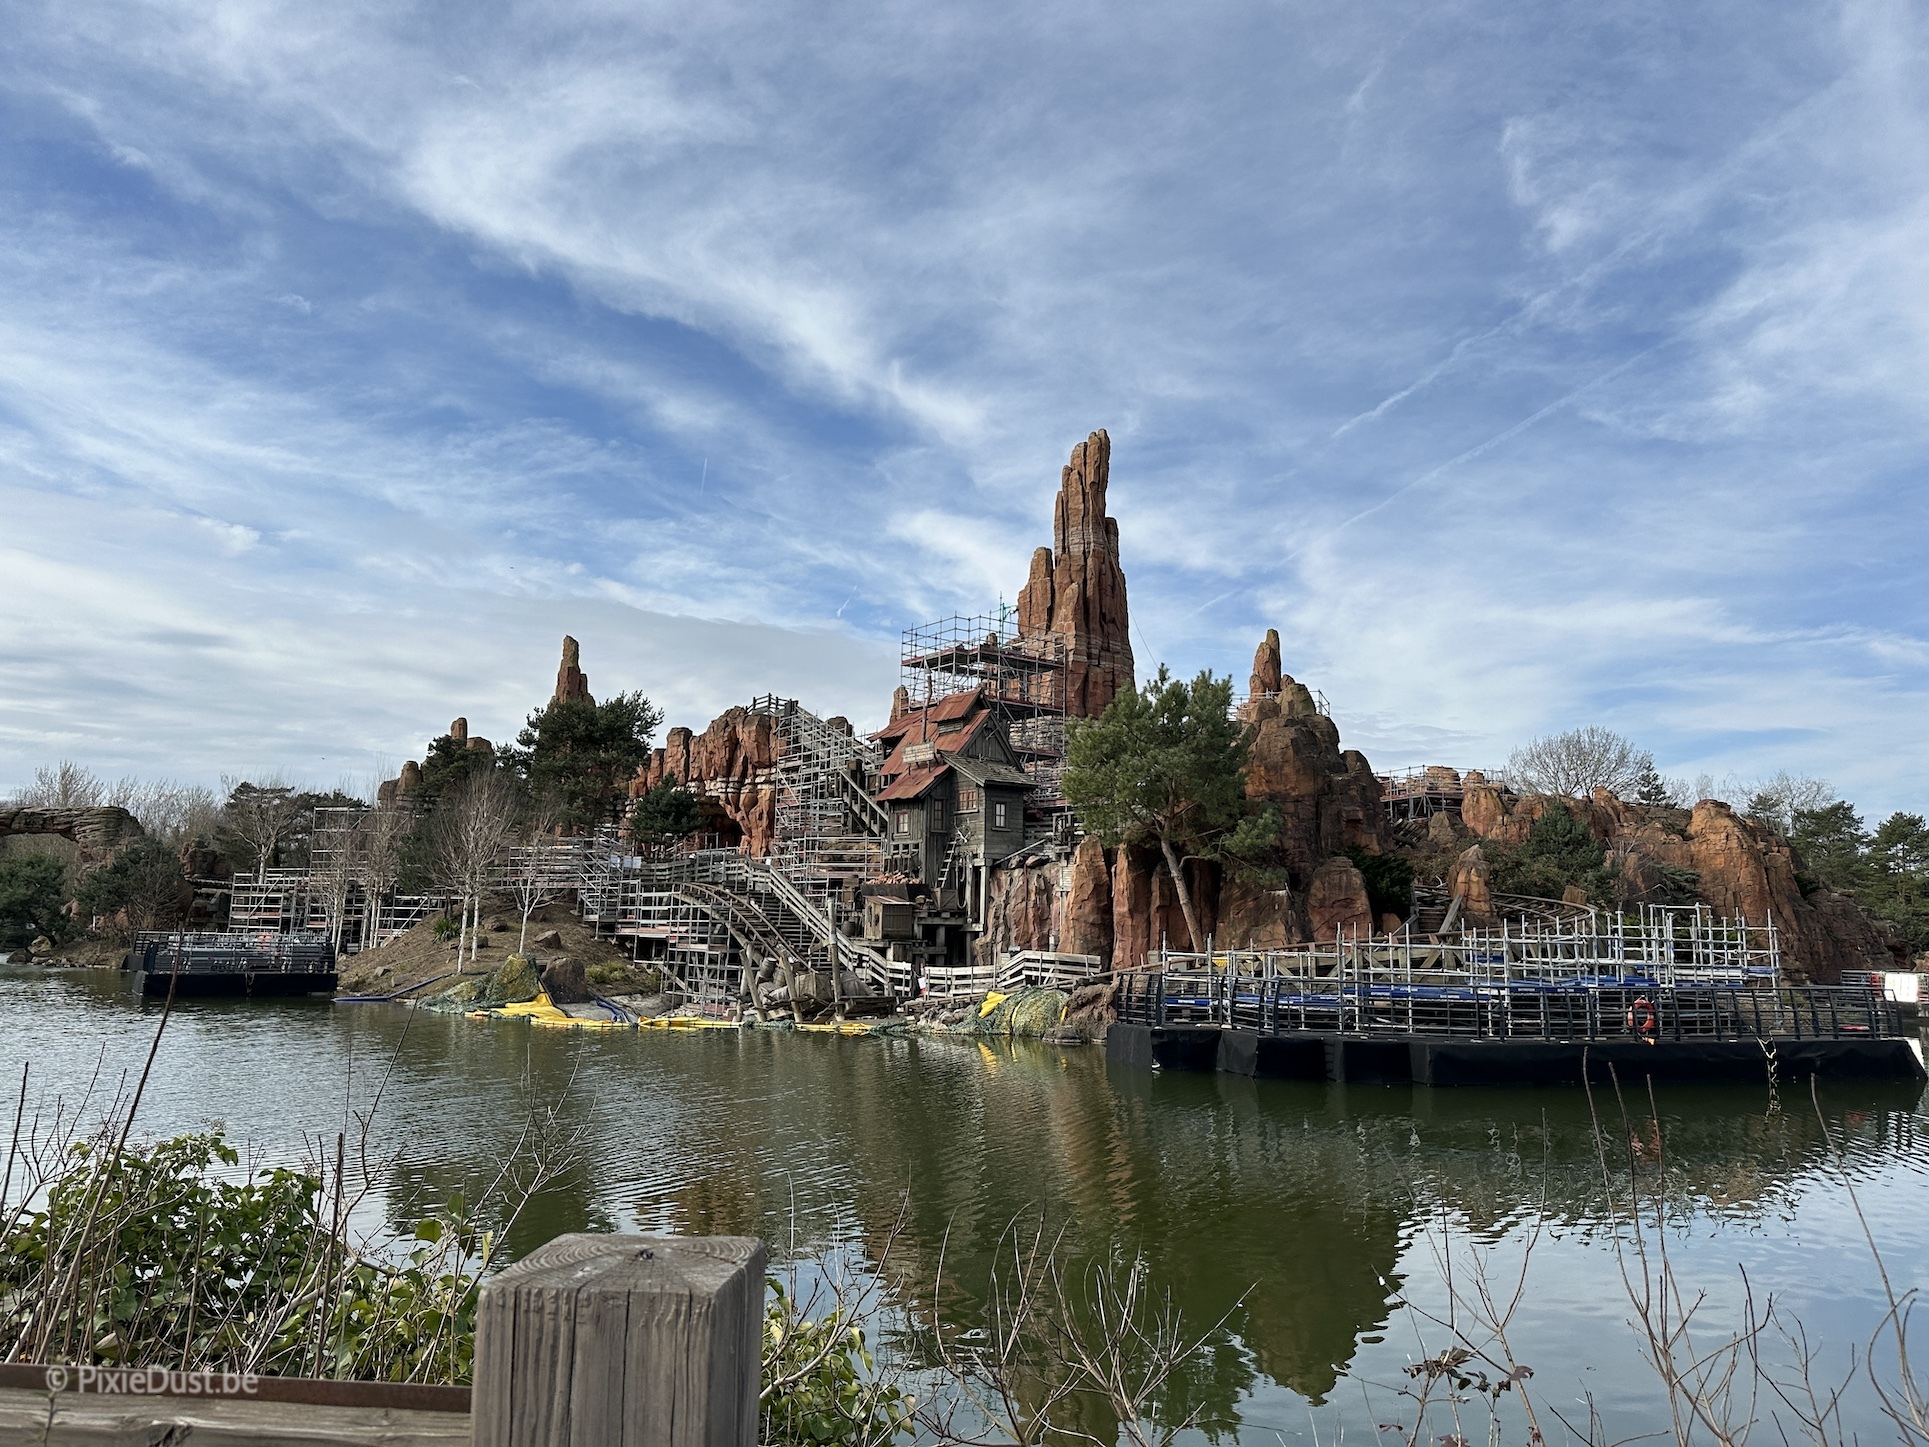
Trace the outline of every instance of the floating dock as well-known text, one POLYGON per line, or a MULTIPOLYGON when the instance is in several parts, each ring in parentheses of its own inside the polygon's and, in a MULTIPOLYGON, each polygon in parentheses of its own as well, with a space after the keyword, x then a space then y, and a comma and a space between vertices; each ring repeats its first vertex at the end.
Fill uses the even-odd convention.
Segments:
POLYGON ((263 997, 333 993, 338 983, 336 953, 328 934, 319 931, 247 932, 139 933, 123 964, 133 993, 147 998, 184 997, 263 997))
POLYGON ((1612 1079, 1687 1082, 1790 1080, 1811 1077, 1925 1080, 1920 1044, 1893 1001, 1871 985, 1817 986, 1782 983, 1774 927, 1717 918, 1704 909, 1649 908, 1629 917, 1590 911, 1528 927, 1420 938, 1408 934, 1262 953, 1162 954, 1152 970, 1120 976, 1119 1019, 1107 1036, 1107 1061, 1126 1067, 1222 1071, 1246 1076, 1379 1084, 1454 1085, 1575 1085, 1612 1079))

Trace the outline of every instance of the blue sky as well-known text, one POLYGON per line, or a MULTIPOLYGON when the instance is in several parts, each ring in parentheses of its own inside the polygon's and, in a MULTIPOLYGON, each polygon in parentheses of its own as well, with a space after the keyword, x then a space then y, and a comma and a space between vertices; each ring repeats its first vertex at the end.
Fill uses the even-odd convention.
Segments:
POLYGON ((900 628, 1016 594, 1070 445, 1107 427, 1140 663, 1245 674, 1259 634, 1279 627, 1289 671, 1327 693, 1346 739, 1380 765, 1496 763, 1537 732, 1601 722, 1640 740, 1672 774, 1818 773, 1872 810, 1929 807, 1929 387, 1929 11, 1905 4, 1469 3, 786 5, 19 3, 0 81, 0 787, 57 758, 192 780, 279 767, 322 783, 390 768, 458 713, 499 739, 548 691, 562 633, 580 638, 593 689, 643 688, 687 725, 766 690, 875 723, 886 709, 900 628))

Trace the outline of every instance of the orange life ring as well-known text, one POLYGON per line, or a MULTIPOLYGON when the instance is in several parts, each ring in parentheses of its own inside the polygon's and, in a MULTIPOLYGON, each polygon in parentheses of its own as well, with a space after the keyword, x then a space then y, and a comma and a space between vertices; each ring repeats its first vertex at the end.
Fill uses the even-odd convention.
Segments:
POLYGON ((1653 1007, 1644 995, 1636 998, 1627 1013, 1627 1026, 1630 1033, 1642 1035, 1651 1035, 1655 1033, 1656 1019, 1653 1007))

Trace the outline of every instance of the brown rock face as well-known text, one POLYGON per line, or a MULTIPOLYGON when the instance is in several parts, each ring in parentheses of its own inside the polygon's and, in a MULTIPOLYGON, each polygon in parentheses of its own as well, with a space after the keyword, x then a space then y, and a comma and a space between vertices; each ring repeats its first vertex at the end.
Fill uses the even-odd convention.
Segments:
POLYGON ((1329 718, 1312 711, 1287 716, 1268 700, 1251 735, 1246 782, 1248 798, 1277 806, 1282 818, 1281 846, 1295 886, 1303 888, 1321 861, 1355 847, 1381 853, 1386 845, 1380 783, 1363 754, 1340 750, 1338 729, 1329 718))
POLYGON ((1258 950, 1280 949, 1307 940, 1309 932, 1303 911, 1299 909, 1290 890, 1235 877, 1223 884, 1219 894, 1220 935, 1217 942, 1227 948, 1258 950))
POLYGON ((1464 851, 1456 860, 1448 880, 1450 894, 1462 899, 1462 914, 1472 923, 1481 923, 1491 918, 1493 911, 1490 867, 1481 845, 1475 844, 1464 851))
POLYGON ((1038 549, 1017 606, 1020 635, 1056 634, 1066 642, 1069 674, 1067 712, 1074 717, 1096 717, 1119 689, 1134 682, 1134 662, 1129 640, 1126 583, 1120 564, 1117 521, 1106 514, 1110 443, 1102 429, 1075 447, 1063 472, 1054 515, 1054 550, 1038 549))
POLYGON ((589 691, 587 677, 580 667, 580 645, 573 637, 565 636, 563 640, 562 656, 553 697, 556 702, 570 701, 595 702, 589 691))
POLYGON ((1364 877, 1349 858, 1334 856, 1324 861, 1314 873, 1308 889, 1308 916, 1315 940, 1330 940, 1338 933, 1348 937, 1372 935, 1374 922, 1364 877))
POLYGON ((79 864, 85 869, 110 860, 121 844, 144 836, 142 826, 124 809, 112 806, 78 808, 0 808, 0 837, 15 835, 50 835, 68 839, 77 847, 79 864))
POLYGON ((707 810, 740 831, 745 851, 758 857, 769 855, 775 843, 776 791, 771 775, 778 747, 770 718, 735 706, 718 717, 699 735, 682 726, 668 730, 664 747, 653 750, 650 759, 629 786, 631 797, 639 797, 667 781, 679 782, 696 794, 707 810))
POLYGON ((1250 696, 1275 695, 1281 691, 1282 667, 1280 640, 1277 630, 1269 629, 1255 656, 1249 687, 1250 696))
POLYGON ((1109 963, 1113 953, 1112 883, 1105 852, 1096 837, 1087 837, 1080 842, 1072 857, 1063 915, 1063 927, 1058 931, 1061 950, 1067 953, 1094 955, 1109 963))

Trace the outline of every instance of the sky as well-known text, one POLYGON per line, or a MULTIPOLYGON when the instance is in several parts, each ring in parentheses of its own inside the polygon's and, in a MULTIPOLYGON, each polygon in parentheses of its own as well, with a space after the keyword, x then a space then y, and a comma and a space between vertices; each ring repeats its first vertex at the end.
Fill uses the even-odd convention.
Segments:
POLYGON ((388 774, 456 716, 502 740, 550 693, 563 633, 577 637, 594 692, 642 689, 685 726, 768 691, 874 726, 886 714, 902 628, 1014 599, 1072 444, 1105 427, 1139 664, 1244 677, 1265 628, 1375 766, 1493 766, 1534 735, 1595 723, 1631 736, 1674 775, 1816 774, 1873 813, 1929 807, 1929 7, 1896 3, 1142 3, 464 4, 14 0, 0 57, 0 795, 54 759, 194 782, 275 770, 323 784, 388 774))

